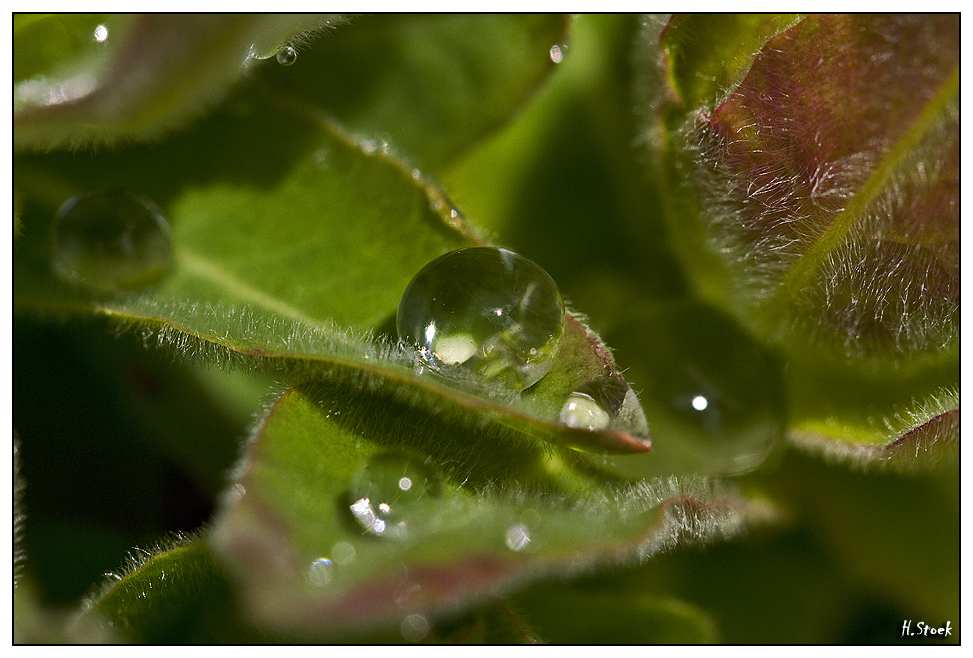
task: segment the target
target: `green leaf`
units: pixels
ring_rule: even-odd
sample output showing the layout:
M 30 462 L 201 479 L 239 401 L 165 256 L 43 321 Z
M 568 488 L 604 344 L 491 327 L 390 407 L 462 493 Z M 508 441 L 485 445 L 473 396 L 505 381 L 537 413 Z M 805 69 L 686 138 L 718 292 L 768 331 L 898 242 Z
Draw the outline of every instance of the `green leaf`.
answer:
M 736 17 L 715 34 L 715 22 L 695 15 L 648 27 L 640 62 L 643 81 L 668 84 L 668 100 L 647 101 L 646 142 L 663 158 L 650 168 L 671 191 L 663 196 L 674 245 L 704 298 L 734 317 L 746 331 L 777 349 L 787 364 L 786 385 L 791 439 L 859 463 L 888 461 L 887 448 L 910 430 L 894 433 L 904 409 L 930 399 L 958 383 L 958 143 L 956 22 L 952 16 L 814 16 L 791 26 L 792 17 Z M 935 425 L 948 433 L 949 422 Z
M 906 473 L 919 470 L 956 469 L 959 461 L 959 400 L 957 390 L 943 389 L 929 396 L 900 413 L 886 418 L 883 426 L 869 428 L 871 432 L 864 432 L 853 423 L 843 423 L 840 415 L 822 423 L 809 421 L 792 429 L 789 436 L 795 444 L 809 451 L 822 454 L 826 459 L 850 464 L 864 470 L 880 469 Z
M 18 244 L 17 308 L 56 313 L 99 313 L 118 319 L 121 325 L 138 323 L 146 342 L 174 346 L 188 357 L 206 356 L 294 374 L 332 372 L 413 387 L 434 413 L 438 404 L 450 404 L 495 417 L 543 438 L 598 451 L 644 452 L 648 431 L 633 393 L 616 425 L 600 432 L 569 429 L 558 416 L 569 395 L 587 382 L 605 376 L 621 379 L 621 374 L 601 340 L 569 314 L 562 348 L 550 374 L 519 401 L 488 389 L 488 399 L 453 382 L 419 380 L 412 370 L 412 357 L 398 349 L 347 333 L 347 329 L 395 333 L 390 327 L 399 298 L 412 276 L 429 260 L 449 250 L 483 241 L 436 189 L 389 154 L 371 151 L 350 140 L 340 127 L 274 94 L 248 102 L 245 112 L 227 108 L 159 147 L 139 146 L 122 153 L 91 155 L 97 165 L 81 167 L 69 156 L 22 156 L 18 184 L 24 192 L 29 235 Z M 174 263 L 167 277 L 145 296 L 96 296 L 56 280 L 48 270 L 48 214 L 60 196 L 95 187 L 138 189 L 151 185 L 170 222 Z M 264 136 L 243 145 L 236 138 L 241 134 Z M 254 245 L 274 245 L 275 249 L 254 249 Z
M 14 144 L 16 149 L 42 149 L 151 138 L 199 113 L 222 97 L 230 86 L 245 72 L 255 57 L 271 57 L 283 43 L 306 32 L 341 23 L 339 16 L 286 14 L 182 15 L 148 14 L 125 17 L 69 16 L 19 17 L 14 29 L 15 79 L 15 117 Z M 38 54 L 38 43 L 47 43 Z
M 324 111 L 341 122 L 351 134 L 380 148 L 390 149 L 414 168 L 436 171 L 494 129 L 504 124 L 524 106 L 555 68 L 550 56 L 551 46 L 564 42 L 568 19 L 560 15 L 379 14 L 356 17 L 351 24 L 301 52 L 297 64 L 267 76 L 270 84 L 285 90 L 306 106 Z
M 257 430 L 212 532 L 213 549 L 227 559 L 243 590 L 244 607 L 255 623 L 279 630 L 336 633 L 398 625 L 414 614 L 429 623 L 446 613 L 547 576 L 575 574 L 608 562 L 637 562 L 671 546 L 733 535 L 742 527 L 744 507 L 699 480 L 648 482 L 608 489 L 572 466 L 569 451 L 551 453 L 501 430 L 466 425 L 405 406 L 383 395 L 369 395 L 332 382 L 289 390 L 271 407 Z M 410 477 L 410 488 L 399 492 L 402 473 Z M 383 500 L 391 504 L 388 512 L 380 511 Z
M 714 619 L 697 607 L 682 601 L 647 594 L 554 585 L 532 589 L 515 598 L 515 604 L 523 610 L 526 618 L 541 638 L 551 644 L 596 645 L 611 645 L 619 643 L 619 638 L 625 638 L 625 643 L 638 645 L 673 644 L 710 644 L 719 641 Z
M 250 643 L 261 641 L 281 641 L 255 632 L 239 622 L 234 602 L 233 587 L 223 566 L 214 558 L 208 544 L 182 537 L 167 549 L 159 548 L 153 551 L 138 550 L 121 572 L 110 574 L 102 593 L 92 596 L 85 619 L 105 621 L 124 641 L 141 644 Z

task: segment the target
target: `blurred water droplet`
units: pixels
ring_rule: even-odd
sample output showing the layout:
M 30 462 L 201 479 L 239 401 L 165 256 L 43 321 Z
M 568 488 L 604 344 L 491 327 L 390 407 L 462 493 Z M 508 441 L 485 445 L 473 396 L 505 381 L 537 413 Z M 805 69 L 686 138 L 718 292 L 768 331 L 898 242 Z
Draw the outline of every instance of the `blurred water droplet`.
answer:
M 434 470 L 416 456 L 398 452 L 380 454 L 372 458 L 356 472 L 352 479 L 350 494 L 353 501 L 349 508 L 357 523 L 370 535 L 402 539 L 407 537 L 413 524 L 417 506 L 425 499 L 438 496 L 440 487 L 439 479 Z
M 451 252 L 426 265 L 408 285 L 398 307 L 396 323 L 400 339 L 416 347 L 420 365 L 447 376 L 454 367 L 500 383 L 517 392 L 537 382 L 548 372 L 559 349 L 564 329 L 564 305 L 558 288 L 549 275 L 535 263 L 508 250 L 484 247 L 474 247 Z
M 416 614 L 410 614 L 403 619 L 400 628 L 403 638 L 411 642 L 418 642 L 425 638 L 429 630 L 429 626 L 428 622 L 424 616 Z
M 279 64 L 283 66 L 292 66 L 297 60 L 298 54 L 296 49 L 289 45 L 286 45 L 276 52 L 276 59 Z
M 108 28 L 104 25 L 99 25 L 95 28 L 93 36 L 95 41 L 100 43 L 106 41 L 109 35 Z
M 416 181 L 419 181 L 421 178 L 421 171 L 418 169 L 412 169 L 411 174 L 412 178 Z
M 171 267 L 171 242 L 168 224 L 157 207 L 148 200 L 127 191 L 109 190 L 80 194 L 66 201 L 57 212 L 52 227 L 53 254 L 52 266 L 56 274 L 65 280 L 101 293 L 125 290 L 142 290 L 158 282 Z
M 348 542 L 341 541 L 333 545 L 331 549 L 331 557 L 335 565 L 347 565 L 355 560 L 357 552 L 353 545 Z
M 742 474 L 754 469 L 764 462 L 783 435 L 785 402 L 781 368 L 772 355 L 759 346 L 730 319 L 717 311 L 697 302 L 661 303 L 650 313 L 631 319 L 631 324 L 617 327 L 605 340 L 620 353 L 639 354 L 635 346 L 653 345 L 651 355 L 628 362 L 627 375 L 643 389 L 644 412 L 652 428 L 654 448 L 651 455 L 624 459 L 610 458 L 615 472 L 630 478 L 655 477 L 671 474 L 693 473 L 717 476 Z
M 513 551 L 519 551 L 526 547 L 531 542 L 531 537 L 527 528 L 520 524 L 509 527 L 506 533 L 505 540 L 506 545 Z
M 330 581 L 332 576 L 333 564 L 331 560 L 325 557 L 320 557 L 312 561 L 308 573 L 308 579 L 313 585 L 320 586 L 325 585 Z
M 567 46 L 562 44 L 563 45 L 555 44 L 550 49 L 550 58 L 553 63 L 557 64 L 561 63 L 566 55 L 567 51 Z

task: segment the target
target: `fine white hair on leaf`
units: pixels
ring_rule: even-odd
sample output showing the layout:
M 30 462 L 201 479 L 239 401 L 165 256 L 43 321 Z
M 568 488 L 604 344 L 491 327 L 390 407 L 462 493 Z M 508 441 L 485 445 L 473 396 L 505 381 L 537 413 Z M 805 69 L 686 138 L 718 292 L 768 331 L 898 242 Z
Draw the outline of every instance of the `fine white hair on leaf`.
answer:
M 790 438 L 794 444 L 811 453 L 820 455 L 828 462 L 844 465 L 863 472 L 885 471 L 908 474 L 956 466 L 959 447 L 959 395 L 956 386 L 941 387 L 918 400 L 914 399 L 908 407 L 896 411 L 882 418 L 880 434 L 884 437 L 884 442 L 876 444 L 854 444 L 809 432 L 791 431 Z

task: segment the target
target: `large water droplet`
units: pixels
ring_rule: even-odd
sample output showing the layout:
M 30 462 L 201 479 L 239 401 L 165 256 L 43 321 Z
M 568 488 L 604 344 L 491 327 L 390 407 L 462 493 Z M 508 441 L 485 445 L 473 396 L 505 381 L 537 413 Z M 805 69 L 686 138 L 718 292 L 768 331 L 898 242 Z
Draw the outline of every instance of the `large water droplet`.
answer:
M 52 266 L 56 274 L 68 281 L 82 285 L 98 292 L 111 292 L 121 290 L 140 290 L 157 283 L 171 266 L 171 242 L 168 225 L 158 208 L 148 200 L 127 191 L 107 190 L 77 195 L 65 202 L 55 216 L 52 228 L 53 248 Z
M 276 59 L 279 64 L 285 66 L 292 66 L 297 60 L 298 55 L 297 51 L 294 47 L 287 45 L 278 50 L 276 54 Z
M 559 349 L 563 335 L 565 310 L 559 290 L 551 277 L 535 263 L 511 251 L 485 247 L 473 247 L 450 252 L 426 265 L 408 285 L 398 307 L 397 326 L 400 339 L 416 346 L 422 365 L 447 376 L 457 368 L 504 384 L 508 388 L 518 391 L 537 382 L 548 372 Z
M 416 456 L 398 452 L 380 454 L 372 458 L 356 472 L 351 483 L 351 504 L 349 508 L 356 521 L 368 534 L 401 539 L 407 537 L 413 524 L 413 516 L 423 500 L 439 495 L 440 483 L 435 471 Z

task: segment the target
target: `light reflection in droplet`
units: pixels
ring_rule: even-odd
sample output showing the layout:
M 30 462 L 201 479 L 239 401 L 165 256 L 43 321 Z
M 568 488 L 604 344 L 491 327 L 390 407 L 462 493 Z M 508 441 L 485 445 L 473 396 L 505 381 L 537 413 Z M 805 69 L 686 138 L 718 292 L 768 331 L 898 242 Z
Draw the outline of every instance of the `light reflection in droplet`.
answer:
M 600 430 L 609 426 L 611 418 L 608 412 L 604 409 L 589 395 L 575 391 L 569 397 L 562 409 L 560 415 L 561 421 L 571 428 L 591 430 Z
M 400 628 L 402 636 L 407 640 L 411 642 L 419 642 L 425 637 L 429 630 L 429 626 L 428 622 L 424 616 L 416 614 L 410 614 L 403 619 Z
M 308 580 L 314 585 L 320 586 L 325 585 L 330 582 L 333 568 L 332 561 L 326 557 L 320 557 L 312 561 L 308 573 Z
M 296 62 L 298 54 L 296 49 L 288 45 L 280 49 L 276 54 L 276 59 L 279 64 L 283 66 L 291 66 Z
M 563 53 L 561 47 L 558 45 L 553 45 L 550 50 L 550 59 L 556 64 L 560 64 L 563 60 Z
M 695 410 L 700 411 L 705 410 L 708 406 L 708 402 L 707 398 L 701 395 L 696 395 L 692 400 L 692 406 Z
M 399 481 L 398 485 L 400 489 L 404 491 L 408 491 L 412 486 L 412 481 L 409 477 L 403 476 Z
M 505 540 L 508 548 L 515 551 L 519 551 L 529 544 L 531 540 L 529 530 L 520 523 L 509 528 L 506 534 Z
M 106 41 L 109 35 L 108 28 L 104 25 L 98 25 L 94 31 L 94 37 L 95 41 L 100 42 Z

